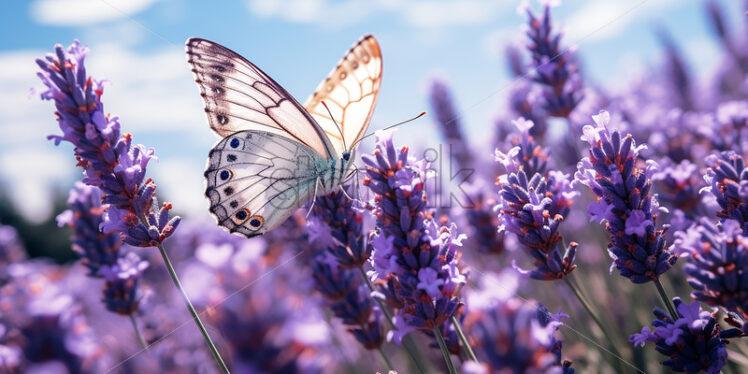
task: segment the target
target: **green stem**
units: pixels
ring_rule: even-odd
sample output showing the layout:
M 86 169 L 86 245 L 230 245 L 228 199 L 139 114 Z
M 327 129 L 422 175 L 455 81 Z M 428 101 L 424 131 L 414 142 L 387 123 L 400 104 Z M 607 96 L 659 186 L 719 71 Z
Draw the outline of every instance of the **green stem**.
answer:
M 148 344 L 147 343 L 143 337 L 137 323 L 137 321 L 134 315 L 135 314 L 130 314 L 129 317 L 133 326 L 134 332 L 135 330 L 136 337 L 139 343 L 143 349 L 147 349 L 148 348 Z
M 655 279 L 654 283 L 657 289 L 658 293 L 669 312 L 673 320 L 674 321 L 678 319 L 678 315 L 671 301 L 667 295 L 659 279 Z
M 455 316 L 453 315 L 451 318 L 452 323 L 457 333 L 459 338 L 462 342 L 463 348 L 468 357 L 473 361 L 478 362 L 478 361 L 465 335 L 464 334 L 459 322 Z
M 218 367 L 222 373 L 228 374 L 229 370 L 220 355 L 216 347 L 210 337 L 198 314 L 190 301 L 188 296 L 181 283 L 163 245 L 160 242 L 157 246 L 162 256 L 168 271 L 175 285 L 180 292 L 186 305 L 188 310 L 200 331 L 209 348 Z
M 590 305 L 581 293 L 581 292 L 567 275 L 564 279 L 571 290 L 598 327 L 602 332 L 608 343 L 610 351 L 614 357 L 613 358 L 612 363 L 616 366 L 617 372 L 622 373 L 624 369 L 620 360 L 624 360 L 618 350 L 614 341 L 597 314 L 592 309 Z
M 433 330 L 433 332 L 439 345 L 447 367 L 449 374 L 456 374 L 456 371 L 451 359 L 449 351 L 439 328 L 435 327 Z
M 406 335 L 402 340 L 402 344 L 408 354 L 410 359 L 421 374 L 424 374 L 428 372 L 423 362 L 419 351 L 414 344 L 410 336 Z M 373 297 L 378 304 L 381 311 L 384 315 L 390 329 L 395 330 L 395 327 L 392 321 L 392 316 L 383 301 L 378 298 Z M 362 265 L 358 268 L 370 291 L 374 292 L 375 290 Z
M 386 364 L 387 366 L 388 370 L 394 370 L 394 368 L 392 364 L 387 356 L 384 351 L 381 345 L 378 348 L 378 350 L 382 358 Z

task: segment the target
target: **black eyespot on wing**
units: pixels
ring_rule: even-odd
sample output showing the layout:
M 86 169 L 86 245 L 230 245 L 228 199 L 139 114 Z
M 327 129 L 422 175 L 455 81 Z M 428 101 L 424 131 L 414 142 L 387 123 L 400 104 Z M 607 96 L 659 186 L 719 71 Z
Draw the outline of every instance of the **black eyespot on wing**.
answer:
M 237 159 L 236 155 L 230 154 L 228 155 L 227 156 L 227 161 L 230 162 L 235 162 Z
M 230 195 L 234 193 L 234 191 L 233 187 L 229 186 L 227 187 L 225 187 L 224 190 L 225 195 Z
M 234 201 L 231 201 L 229 205 L 230 205 L 231 208 L 237 208 L 238 206 L 238 202 L 236 200 L 232 200 Z
M 221 125 L 226 125 L 229 121 L 228 117 L 221 114 L 218 114 L 216 117 L 216 118 Z

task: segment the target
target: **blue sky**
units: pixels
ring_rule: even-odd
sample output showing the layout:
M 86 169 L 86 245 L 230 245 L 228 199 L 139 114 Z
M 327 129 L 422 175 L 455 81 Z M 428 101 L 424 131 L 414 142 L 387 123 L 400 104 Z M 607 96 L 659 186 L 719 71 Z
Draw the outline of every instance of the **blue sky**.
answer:
M 192 216 L 205 215 L 207 204 L 202 196 L 204 159 L 217 138 L 207 129 L 199 96 L 184 58 L 183 43 L 191 35 L 211 39 L 238 51 L 267 72 L 299 99 L 303 101 L 353 42 L 365 33 L 374 33 L 382 47 L 384 59 L 383 86 L 371 129 L 380 128 L 428 109 L 426 88 L 431 77 L 442 77 L 450 83 L 470 139 L 482 147 L 489 136 L 493 118 L 501 114 L 509 80 L 502 54 L 505 45 L 524 41 L 521 30 L 526 17 L 515 12 L 519 1 L 448 0 L 294 0 L 196 1 L 156 0 L 38 0 L 26 2 L 4 2 L 0 16 L 0 170 L 0 181 L 20 208 L 29 218 L 40 219 L 51 214 L 48 193 L 52 187 L 65 191 L 80 174 L 73 166 L 69 144 L 55 148 L 44 136 L 58 132 L 51 105 L 30 94 L 30 88 L 42 86 L 35 77 L 34 58 L 50 50 L 55 43 L 68 44 L 76 37 L 92 48 L 87 63 L 89 74 L 111 80 L 103 98 L 107 111 L 119 115 L 124 130 L 133 134 L 136 141 L 155 148 L 160 161 L 149 169 L 164 196 L 174 202 L 177 209 Z M 567 0 L 552 13 L 565 29 L 564 45 L 577 47 L 588 82 L 619 91 L 640 72 L 654 68 L 661 57 L 653 32 L 656 26 L 665 26 L 680 45 L 692 69 L 705 76 L 714 69 L 720 55 L 706 20 L 703 1 L 655 0 Z M 420 143 L 439 141 L 431 118 L 425 117 L 399 132 L 398 141 L 403 144 L 417 138 Z M 741 21 L 740 0 L 720 1 L 735 28 Z

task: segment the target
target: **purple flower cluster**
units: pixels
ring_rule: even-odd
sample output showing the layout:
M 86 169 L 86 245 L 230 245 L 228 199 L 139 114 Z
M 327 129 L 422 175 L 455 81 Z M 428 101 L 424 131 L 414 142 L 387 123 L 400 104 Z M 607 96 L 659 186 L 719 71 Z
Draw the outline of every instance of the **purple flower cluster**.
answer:
M 314 204 L 313 211 L 307 222 L 307 230 L 309 234 L 309 241 L 323 251 L 329 252 L 341 266 L 347 269 L 357 269 L 367 263 L 371 255 L 371 247 L 366 245 L 363 229 L 364 209 L 349 199 L 346 195 L 350 196 L 350 192 L 336 191 L 327 195 L 317 197 Z
M 398 300 L 392 304 L 402 303 L 394 322 L 398 329 L 394 337 L 399 338 L 414 330 L 430 331 L 440 326 L 455 313 L 460 303 L 458 295 L 459 290 L 467 281 L 465 271 L 460 268 L 458 250 L 465 235 L 458 234 L 456 225 L 439 226 L 431 216 L 424 188 L 426 165 L 422 162 L 417 163 L 409 159 L 407 146 L 396 151 L 391 133 L 379 133 L 374 155 L 366 155 L 362 158 L 367 166 L 367 176 L 363 183 L 375 194 L 374 201 L 377 232 L 372 239 L 374 275 L 375 280 L 387 284 L 392 292 L 387 295 Z
M 499 202 L 497 206 L 499 221 L 499 232 L 509 232 L 515 234 L 534 260 L 534 268 L 529 271 L 515 267 L 523 274 L 535 279 L 546 280 L 562 279 L 576 268 L 574 264 L 577 244 L 572 242 L 563 255 L 558 247 L 563 238 L 559 231 L 559 226 L 568 215 L 574 198 L 578 193 L 572 189 L 568 176 L 560 172 L 552 171 L 545 175 L 547 152 L 534 142 L 528 130 L 533 126 L 532 122 L 521 119 L 515 122 L 522 134 L 522 141 L 505 154 L 496 149 L 496 158 L 508 173 L 499 177 Z
M 731 312 L 737 313 L 743 316 L 748 316 L 748 240 L 737 222 L 729 220 L 720 225 L 714 225 L 704 218 L 700 224 L 690 228 L 687 232 L 678 233 L 678 237 L 674 245 L 676 251 L 688 257 L 688 262 L 684 269 L 688 276 L 688 282 L 693 289 L 691 296 L 696 300 L 712 306 L 721 306 Z
M 663 205 L 682 211 L 688 217 L 692 219 L 699 213 L 699 205 L 701 201 L 699 191 L 703 184 L 703 180 L 698 172 L 698 166 L 688 160 L 683 160 L 679 163 L 675 164 L 667 158 L 659 163 L 659 170 L 652 175 L 652 181 L 656 190 L 658 191 L 658 197 Z
M 308 267 L 299 267 L 292 259 L 290 250 L 279 253 L 268 247 L 268 243 L 262 238 L 248 240 L 229 233 L 212 224 L 188 220 L 183 227 L 167 244 L 167 250 L 183 258 L 183 283 L 198 310 L 203 309 L 205 322 L 221 334 L 215 334 L 216 344 L 234 373 L 322 373 L 322 364 L 333 365 L 335 361 L 326 350 L 331 332 L 315 299 L 308 297 L 312 291 L 309 287 L 310 272 Z M 153 319 L 160 334 L 166 334 L 191 318 L 185 312 L 172 306 L 181 303 L 181 297 L 170 285 L 167 279 L 147 278 L 161 298 L 170 294 L 170 300 L 165 300 L 161 311 Z M 184 329 L 194 333 L 196 350 L 209 355 L 196 330 Z M 147 277 L 163 276 L 163 272 L 146 272 Z M 177 357 L 173 357 L 174 365 L 184 365 Z M 164 351 L 165 360 L 175 353 Z M 149 307 L 156 302 L 155 298 L 147 303 Z
M 102 227 L 105 231 L 115 230 L 121 232 L 126 243 L 144 247 L 156 245 L 172 234 L 180 221 L 179 217 L 169 218 L 170 204 L 165 204 L 158 213 L 153 210 L 156 185 L 149 179 L 145 180 L 146 166 L 153 157 L 154 151 L 138 144 L 133 145 L 131 134 L 120 135 L 120 125 L 117 118 L 105 114 L 101 97 L 103 93 L 103 81 L 94 80 L 86 74 L 84 60 L 88 50 L 76 41 L 65 51 L 61 45 L 55 45 L 55 52 L 35 61 L 41 70 L 37 75 L 48 88 L 41 95 L 42 99 L 54 101 L 62 136 L 54 135 L 48 136 L 58 144 L 63 140 L 75 145 L 75 157 L 85 174 L 84 183 L 100 188 L 103 193 L 103 203 L 109 205 L 106 222 Z
M 100 228 L 104 220 L 104 216 L 108 206 L 102 205 L 101 192 L 99 188 L 86 185 L 78 181 L 70 191 L 67 203 L 69 209 L 57 216 L 57 225 L 70 227 L 73 231 L 72 240 L 72 250 L 76 252 L 81 259 L 81 263 L 89 269 L 89 276 L 95 277 L 100 276 L 99 272 L 102 267 L 115 265 L 120 256 L 121 238 L 117 233 L 103 233 Z
M 512 282 L 510 276 L 489 276 L 483 279 L 483 289 L 470 294 L 468 300 L 473 307 L 465 318 L 465 328 L 480 364 L 467 360 L 463 366 L 463 371 L 467 373 L 484 374 L 501 372 L 516 373 L 556 373 L 571 374 L 575 372 L 570 362 L 561 358 L 562 340 L 556 338 L 557 331 L 563 324 L 560 320 L 567 315 L 561 313 L 553 314 L 537 301 L 521 299 L 512 295 L 515 290 L 507 290 Z
M 515 136 L 511 137 L 512 148 L 505 153 L 496 148 L 495 153 L 495 160 L 503 166 L 506 174 L 517 173 L 522 170 L 526 175 L 531 177 L 536 174 L 546 175 L 547 165 L 550 158 L 550 152 L 545 148 L 540 145 L 532 134 L 532 130 L 535 126 L 534 122 L 521 117 L 511 122 L 519 131 L 519 136 Z
M 548 115 L 555 117 L 568 117 L 583 98 L 581 76 L 578 71 L 578 65 L 573 54 L 566 50 L 562 50 L 560 44 L 562 33 L 553 33 L 550 14 L 550 5 L 545 5 L 543 15 L 538 18 L 528 6 L 527 13 L 529 17 L 527 35 L 530 41 L 527 47 L 531 54 L 534 71 L 532 79 L 543 87 L 542 96 L 544 101 L 542 105 Z
M 471 248 L 475 248 L 478 252 L 497 255 L 503 253 L 505 249 L 505 236 L 504 232 L 497 232 L 499 221 L 494 209 L 496 204 L 496 197 L 493 183 L 489 184 L 480 179 L 476 179 L 472 184 L 465 189 L 468 196 L 470 205 L 464 208 L 464 222 L 461 222 L 461 226 L 466 227 L 468 237 L 463 243 L 465 247 Z
M 678 312 L 677 320 L 673 320 L 666 312 L 659 309 L 653 311 L 657 319 L 652 322 L 653 330 L 646 326 L 642 328 L 641 332 L 630 336 L 629 341 L 637 346 L 644 346 L 647 341 L 655 343 L 657 351 L 670 358 L 661 363 L 676 372 L 691 372 L 705 371 L 711 374 L 718 374 L 727 362 L 726 339 L 738 335 L 739 331 L 735 329 L 722 331 L 715 318 L 708 311 L 702 311 L 698 302 L 687 304 L 683 303 L 679 298 L 672 299 Z
M 76 373 L 97 372 L 95 358 L 100 348 L 78 302 L 58 281 L 61 275 L 58 269 L 45 263 L 28 261 L 13 264 L 13 277 L 0 286 L 0 305 L 2 309 L 0 316 L 0 367 L 5 372 L 11 373 L 58 372 Z
M 575 176 L 575 182 L 588 186 L 599 199 L 588 207 L 587 212 L 591 219 L 605 224 L 610 240 L 608 250 L 614 265 L 622 276 L 629 278 L 633 283 L 644 283 L 658 279 L 660 275 L 671 268 L 678 259 L 666 247 L 663 231 L 656 228 L 656 220 L 659 209 L 656 198 L 650 195 L 651 177 L 657 164 L 649 160 L 643 170 L 638 159 L 639 152 L 645 146 L 637 146 L 630 134 L 622 138 L 618 131 L 608 129 L 610 117 L 607 111 L 593 117 L 596 126 L 585 125 L 583 139 L 590 144 L 589 156 L 579 162 Z
M 362 284 L 363 266 L 370 257 L 371 247 L 366 245 L 362 231 L 363 211 L 341 191 L 335 191 L 325 196 L 317 197 L 312 214 L 308 223 L 308 228 L 311 233 L 309 238 L 310 242 L 321 250 L 315 257 L 311 267 L 314 287 L 325 299 L 329 307 L 361 344 L 367 349 L 379 349 L 384 339 L 381 323 L 381 312 L 374 307 L 375 301 L 370 295 L 371 291 L 367 286 Z
M 0 283 L 1 283 L 10 277 L 9 270 L 10 264 L 21 262 L 25 260 L 27 256 L 26 251 L 21 242 L 16 229 L 10 226 L 7 226 L 0 224 Z
M 707 159 L 707 164 L 710 166 L 704 178 L 709 185 L 702 190 L 712 193 L 715 197 L 721 209 L 716 216 L 723 220 L 734 220 L 739 224 L 743 231 L 744 235 L 748 235 L 748 169 L 745 164 L 743 157 L 731 151 L 726 151 L 716 155 L 710 155 Z
M 64 225 L 73 229 L 72 248 L 80 256 L 82 264 L 88 268 L 90 277 L 104 278 L 106 282 L 103 293 L 103 300 L 108 310 L 123 315 L 131 315 L 137 311 L 142 296 L 138 287 L 138 281 L 143 270 L 148 267 L 149 263 L 140 259 L 135 253 L 131 252 L 123 257 L 120 252 L 122 241 L 120 235 L 114 232 L 106 233 L 100 231 L 100 227 L 105 224 L 103 216 L 109 206 L 101 204 L 101 192 L 98 187 L 88 186 L 78 181 L 71 191 L 67 202 L 69 209 L 62 213 L 57 218 L 58 225 Z
M 452 155 L 456 160 L 459 168 L 464 169 L 471 169 L 473 165 L 473 157 L 471 149 L 462 131 L 462 127 L 459 120 L 459 116 L 454 107 L 454 103 L 451 97 L 448 86 L 440 80 L 436 79 L 431 82 L 430 91 L 430 101 L 431 107 L 436 116 L 436 121 L 442 134 L 450 148 L 448 154 Z

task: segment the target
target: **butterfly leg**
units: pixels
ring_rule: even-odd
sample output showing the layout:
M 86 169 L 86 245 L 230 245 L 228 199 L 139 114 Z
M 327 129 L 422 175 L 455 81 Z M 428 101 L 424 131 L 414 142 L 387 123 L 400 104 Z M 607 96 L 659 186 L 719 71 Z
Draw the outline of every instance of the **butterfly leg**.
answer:
M 305 219 L 308 218 L 312 211 L 316 202 L 316 199 L 318 191 L 318 187 L 320 182 L 320 178 L 318 177 L 315 182 L 315 187 L 311 205 L 305 217 Z
M 353 169 L 350 174 L 346 177 L 344 182 L 339 185 L 341 191 L 349 200 L 357 202 L 362 206 L 366 206 L 366 204 L 361 197 L 360 190 L 360 182 L 358 178 L 360 170 L 358 168 L 354 163 L 353 165 Z M 356 199 L 352 198 L 347 192 L 343 185 L 355 176 L 356 178 L 356 183 L 354 183 L 356 191 L 358 198 Z

